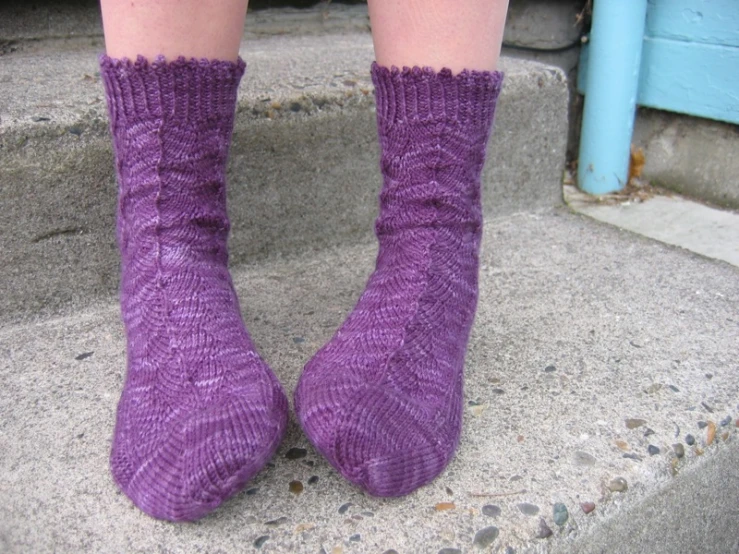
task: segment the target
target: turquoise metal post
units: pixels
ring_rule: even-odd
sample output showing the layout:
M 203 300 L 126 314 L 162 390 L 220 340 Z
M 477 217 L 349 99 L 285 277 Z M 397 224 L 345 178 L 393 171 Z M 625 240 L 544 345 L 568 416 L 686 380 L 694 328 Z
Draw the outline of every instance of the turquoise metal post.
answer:
M 646 17 L 647 0 L 594 0 L 593 17 L 590 38 L 583 121 L 578 164 L 578 182 L 581 189 L 591 194 L 602 194 L 622 189 L 627 183 L 631 141 L 635 114 L 642 47 Z

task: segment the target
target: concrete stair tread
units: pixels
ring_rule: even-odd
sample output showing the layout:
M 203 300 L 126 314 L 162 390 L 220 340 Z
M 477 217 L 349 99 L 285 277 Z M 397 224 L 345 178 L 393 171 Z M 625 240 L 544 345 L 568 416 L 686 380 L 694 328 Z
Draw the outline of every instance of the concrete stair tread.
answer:
M 476 532 L 493 525 L 500 533 L 491 546 L 495 552 L 512 545 L 519 552 L 600 552 L 587 537 L 618 520 L 626 530 L 608 536 L 607 552 L 662 552 L 667 530 L 684 551 L 731 552 L 737 545 L 725 542 L 736 534 L 712 513 L 735 509 L 739 383 L 736 377 L 736 306 L 739 299 L 739 279 L 735 268 L 559 210 L 489 219 L 484 231 L 480 304 L 467 359 L 464 433 L 457 458 L 433 484 L 403 499 L 383 500 L 368 497 L 341 479 L 307 442 L 294 423 L 273 464 L 253 481 L 254 494 L 241 494 L 199 524 L 174 526 L 140 514 L 113 486 L 107 462 L 116 404 L 124 376 L 125 342 L 116 304 L 108 300 L 58 317 L 5 326 L 0 332 L 0 422 L 0 550 L 4 552 L 149 552 L 157 549 L 180 552 L 250 551 L 259 537 L 269 536 L 259 552 L 295 552 L 437 552 L 446 547 L 472 553 Z M 247 324 L 260 350 L 291 394 L 303 364 L 331 335 L 354 304 L 374 263 L 375 246 L 366 242 L 238 268 L 233 272 Z M 711 476 L 710 503 L 696 495 L 667 506 L 658 504 L 662 491 L 676 484 L 685 490 L 701 476 Z M 701 451 L 685 445 L 685 457 L 672 466 L 673 444 L 684 443 L 686 434 L 693 434 Z M 565 503 L 570 517 L 561 529 L 553 521 L 553 503 Z M 698 421 L 714 421 L 718 429 L 712 446 Z M 628 484 L 627 492 L 609 492 L 608 483 L 621 476 Z M 307 448 L 304 460 L 286 460 L 285 453 L 292 447 Z M 679 515 L 685 509 L 696 518 L 671 525 L 664 514 Z M 554 532 L 553 538 L 539 540 L 540 516 Z M 289 481 L 300 480 L 306 488 L 299 496 L 288 491 Z M 539 507 L 536 516 L 522 513 L 521 502 Z M 595 502 L 595 512 L 585 516 L 579 503 Z M 501 509 L 497 517 L 482 513 L 488 503 Z M 645 424 L 629 430 L 626 418 L 644 419 Z M 453 510 L 435 510 L 440 502 L 454 502 Z M 646 501 L 655 501 L 659 507 L 639 511 Z M 648 455 L 649 444 L 659 447 L 660 454 Z M 629 550 L 629 535 L 641 550 Z
M 373 56 L 369 33 L 269 36 L 245 41 L 242 53 L 250 67 L 241 87 L 228 176 L 232 264 L 237 265 L 277 254 L 290 255 L 369 239 L 375 215 L 380 178 L 373 95 L 368 72 Z M 8 215 L 0 220 L 0 287 L 16 292 L 0 299 L 0 312 L 19 317 L 38 312 L 52 314 L 65 305 L 78 305 L 116 293 L 118 262 L 114 238 L 116 185 L 104 97 L 96 60 L 100 47 L 84 42 L 67 51 L 38 48 L 32 53 L 20 52 L 0 57 L 0 79 L 4 92 L 0 105 L 0 203 Z M 507 75 L 499 104 L 484 177 L 483 199 L 487 213 L 496 215 L 547 208 L 561 203 L 561 178 L 566 148 L 568 88 L 563 71 L 539 63 L 505 58 L 501 64 Z
M 310 35 L 272 36 L 254 38 L 243 42 L 240 53 L 247 63 L 247 72 L 239 91 L 239 109 L 242 117 L 272 118 L 318 109 L 315 105 L 290 106 L 290 101 L 298 102 L 306 96 L 325 98 L 319 109 L 326 110 L 337 104 L 342 108 L 351 98 L 373 104 L 369 67 L 374 58 L 371 36 L 366 32 L 323 36 Z M 59 52 L 53 49 L 14 54 L 0 59 L 0 80 L 9 90 L 0 106 L 0 133 L 33 135 L 48 132 L 48 128 L 76 126 L 81 130 L 97 118 L 107 119 L 105 100 L 99 74 L 97 55 L 102 52 L 102 45 L 92 39 L 92 44 L 77 41 L 78 46 L 71 50 Z M 506 87 L 515 87 L 521 79 L 534 73 L 562 77 L 558 70 L 533 61 L 503 57 L 500 68 L 507 76 Z

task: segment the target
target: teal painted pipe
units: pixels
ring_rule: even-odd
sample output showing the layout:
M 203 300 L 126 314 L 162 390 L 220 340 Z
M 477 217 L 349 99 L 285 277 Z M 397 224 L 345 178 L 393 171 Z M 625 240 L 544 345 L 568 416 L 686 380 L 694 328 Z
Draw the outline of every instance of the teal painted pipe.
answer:
M 603 194 L 623 189 L 627 183 L 630 151 L 638 89 L 639 75 L 647 6 L 647 0 L 595 0 L 589 44 L 589 58 L 585 88 L 585 99 L 578 167 L 578 183 L 581 189 L 591 194 Z

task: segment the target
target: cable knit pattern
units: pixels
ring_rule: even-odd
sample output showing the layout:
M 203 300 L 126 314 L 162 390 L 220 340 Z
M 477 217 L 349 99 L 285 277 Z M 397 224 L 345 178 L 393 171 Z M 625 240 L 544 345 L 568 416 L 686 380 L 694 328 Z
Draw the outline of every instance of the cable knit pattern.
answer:
M 450 461 L 458 443 L 461 428 L 464 355 L 477 301 L 478 256 L 481 232 L 480 176 L 502 78 L 502 73 L 466 71 L 454 76 L 449 70 L 383 68 L 374 63 L 372 73 L 375 88 L 383 181 L 376 231 L 380 246 L 375 268 L 358 303 L 334 337 L 305 367 L 295 394 L 296 411 L 303 428 L 318 450 L 348 479 L 376 496 L 402 496 L 433 480 Z
M 193 520 L 205 515 L 235 493 L 270 459 L 284 435 L 287 419 L 287 401 L 273 373 L 260 358 L 244 326 L 228 269 L 227 238 L 229 226 L 226 209 L 225 170 L 233 124 L 237 89 L 246 65 L 240 59 L 237 63 L 200 60 L 116 60 L 103 56 L 99 62 L 108 100 L 119 185 L 117 236 L 122 257 L 121 305 L 128 341 L 128 371 L 119 406 L 110 464 L 115 481 L 140 509 L 155 517 L 170 520 Z

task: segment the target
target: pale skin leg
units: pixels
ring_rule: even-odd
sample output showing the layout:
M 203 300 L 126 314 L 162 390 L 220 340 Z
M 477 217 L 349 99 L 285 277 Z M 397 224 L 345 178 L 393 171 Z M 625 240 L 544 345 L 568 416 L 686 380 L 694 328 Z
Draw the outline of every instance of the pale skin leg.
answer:
M 411 67 L 415 66 L 430 67 L 437 71 L 448 67 L 455 74 L 464 69 L 483 70 L 496 70 L 501 47 L 508 0 L 368 0 L 376 60 L 382 66 Z
M 178 57 L 214 59 L 228 61 L 236 61 L 242 36 L 248 0 L 156 0 L 101 0 L 106 49 L 107 55 L 113 58 L 124 58 L 135 59 L 139 55 L 151 60 L 162 54 L 168 61 Z

